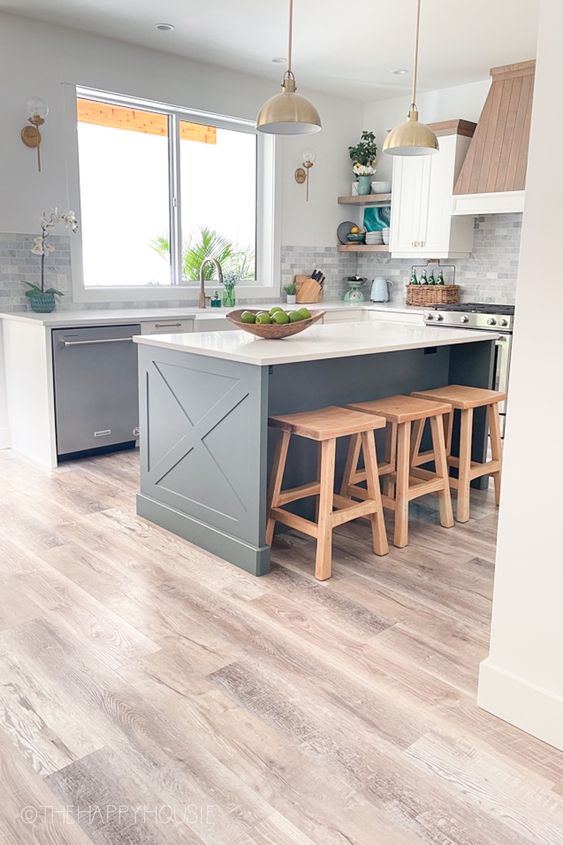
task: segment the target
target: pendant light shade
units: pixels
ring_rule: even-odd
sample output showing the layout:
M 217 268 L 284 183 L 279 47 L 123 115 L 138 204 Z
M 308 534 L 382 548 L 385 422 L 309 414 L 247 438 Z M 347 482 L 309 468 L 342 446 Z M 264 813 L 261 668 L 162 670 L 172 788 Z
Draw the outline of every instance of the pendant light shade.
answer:
M 432 154 L 438 151 L 439 145 L 436 135 L 428 126 L 420 122 L 416 102 L 416 93 L 418 66 L 418 54 L 421 0 L 417 0 L 417 11 L 416 26 L 411 103 L 406 121 L 393 129 L 388 133 L 383 146 L 383 151 L 389 154 L 407 156 Z
M 282 82 L 282 92 L 273 96 L 264 103 L 257 117 L 257 130 L 269 134 L 289 135 L 310 134 L 320 131 L 321 127 L 321 121 L 317 110 L 307 99 L 296 93 L 296 86 L 295 77 L 291 69 L 292 53 L 293 0 L 289 2 L 289 35 L 288 68 L 284 75 Z
M 433 131 L 426 125 L 418 121 L 418 112 L 415 106 L 411 106 L 407 120 L 390 131 L 385 140 L 383 148 L 384 152 L 393 155 L 401 155 L 406 156 L 431 154 L 439 150 L 439 146 L 437 138 Z

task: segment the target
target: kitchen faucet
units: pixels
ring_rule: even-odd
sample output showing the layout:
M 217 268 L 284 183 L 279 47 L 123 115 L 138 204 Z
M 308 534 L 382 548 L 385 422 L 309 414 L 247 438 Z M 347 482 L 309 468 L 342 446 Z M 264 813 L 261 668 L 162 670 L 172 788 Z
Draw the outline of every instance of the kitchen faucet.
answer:
M 208 263 L 212 264 L 216 267 L 218 276 L 219 283 L 223 285 L 223 274 L 220 262 L 216 258 L 208 257 L 202 261 L 200 268 L 200 283 L 199 306 L 201 308 L 206 308 L 205 285 L 205 268 Z

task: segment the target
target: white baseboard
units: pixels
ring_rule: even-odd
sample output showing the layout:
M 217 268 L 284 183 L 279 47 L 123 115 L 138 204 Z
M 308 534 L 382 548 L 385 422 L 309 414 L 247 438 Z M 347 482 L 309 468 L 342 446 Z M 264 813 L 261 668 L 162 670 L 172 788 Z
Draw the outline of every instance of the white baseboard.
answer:
M 0 449 L 10 448 L 10 441 L 9 430 L 7 429 L 0 428 Z
M 563 700 L 546 690 L 529 683 L 522 678 L 508 672 L 493 664 L 489 657 L 480 664 L 478 698 L 478 705 L 482 708 L 545 742 L 563 751 Z

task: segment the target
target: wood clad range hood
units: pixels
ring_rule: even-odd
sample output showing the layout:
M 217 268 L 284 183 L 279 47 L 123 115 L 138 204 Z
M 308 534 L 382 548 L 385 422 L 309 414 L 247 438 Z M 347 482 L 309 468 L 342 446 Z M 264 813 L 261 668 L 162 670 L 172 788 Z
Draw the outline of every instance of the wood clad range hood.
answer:
M 481 214 L 523 211 L 535 68 L 534 60 L 491 69 L 492 83 L 479 121 L 454 189 L 454 214 Z

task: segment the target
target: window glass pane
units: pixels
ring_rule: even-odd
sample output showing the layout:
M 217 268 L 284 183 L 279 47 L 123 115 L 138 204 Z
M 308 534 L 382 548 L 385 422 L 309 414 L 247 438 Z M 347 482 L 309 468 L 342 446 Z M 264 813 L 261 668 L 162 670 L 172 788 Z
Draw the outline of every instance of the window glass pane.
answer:
M 78 99 L 77 103 L 81 206 L 80 228 L 82 237 L 84 280 L 86 286 L 170 285 L 169 230 L 168 119 L 166 115 L 94 101 Z
M 218 258 L 225 272 L 236 272 L 242 280 L 255 280 L 256 226 L 256 135 L 234 130 L 200 126 L 186 121 L 180 121 L 181 218 L 183 245 L 182 255 L 183 279 L 188 283 L 197 279 L 202 258 L 208 256 Z M 209 267 L 209 275 L 213 276 L 213 268 Z

